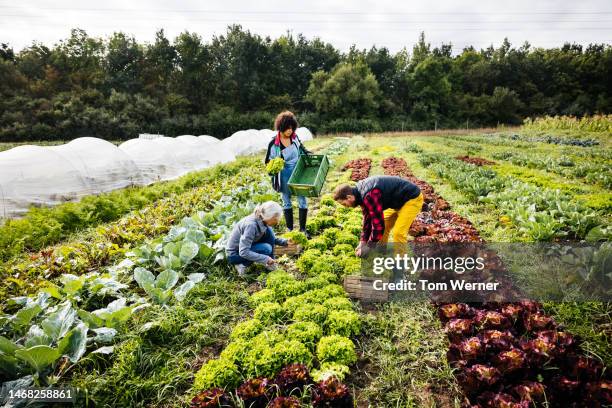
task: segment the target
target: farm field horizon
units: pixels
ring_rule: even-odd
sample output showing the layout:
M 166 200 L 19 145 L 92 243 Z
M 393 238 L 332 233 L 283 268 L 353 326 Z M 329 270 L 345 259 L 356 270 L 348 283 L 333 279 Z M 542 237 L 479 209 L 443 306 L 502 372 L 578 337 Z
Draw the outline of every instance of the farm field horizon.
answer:
M 0 5 L 0 408 L 612 408 L 612 3 L 598 0 L 547 2 L 409 2 L 249 1 L 199 2 L 108 1 L 98 7 L 73 0 L 57 0 L 48 4 L 27 0 Z
M 596 265 L 589 276 L 553 275 L 550 280 L 521 276 L 521 282 L 539 281 L 543 301 L 464 303 L 396 300 L 381 304 L 353 300 L 343 286 L 344 277 L 361 274 L 361 262 L 353 252 L 361 229 L 361 210 L 341 208 L 330 196 L 336 185 L 376 175 L 396 175 L 417 183 L 425 195 L 425 206 L 410 230 L 415 242 L 462 242 L 512 243 L 599 242 L 602 252 L 609 245 L 612 199 L 612 141 L 610 133 L 524 127 L 322 135 L 304 143 L 311 152 L 329 156 L 330 168 L 321 196 L 309 199 L 310 214 L 307 226 L 310 238 L 296 232 L 285 235 L 303 244 L 302 254 L 280 257 L 277 272 L 254 267 L 243 278 L 218 257 L 231 226 L 264 200 L 279 200 L 265 172 L 262 152 L 149 186 L 116 190 L 73 203 L 33 210 L 0 226 L 3 257 L 0 261 L 3 381 L 24 381 L 30 384 L 74 387 L 77 406 L 265 406 L 271 400 L 302 406 L 373 406 L 456 407 L 490 401 L 566 406 L 566 402 L 597 404 L 606 399 L 612 362 L 612 303 L 600 300 L 584 301 L 579 294 L 590 291 L 605 299 L 610 277 Z M 93 208 L 107 208 L 107 217 L 82 219 Z M 41 219 L 54 220 L 53 228 L 39 229 Z M 281 236 L 287 232 L 283 223 L 274 229 Z

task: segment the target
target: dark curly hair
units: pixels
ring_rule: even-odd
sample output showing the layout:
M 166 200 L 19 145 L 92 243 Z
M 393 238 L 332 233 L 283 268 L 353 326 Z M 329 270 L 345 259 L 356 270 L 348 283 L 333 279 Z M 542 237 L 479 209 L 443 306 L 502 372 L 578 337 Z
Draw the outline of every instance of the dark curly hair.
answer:
M 274 124 L 275 130 L 283 132 L 290 128 L 294 131 L 297 129 L 298 125 L 297 119 L 293 113 L 289 111 L 284 111 L 279 113 L 276 118 Z

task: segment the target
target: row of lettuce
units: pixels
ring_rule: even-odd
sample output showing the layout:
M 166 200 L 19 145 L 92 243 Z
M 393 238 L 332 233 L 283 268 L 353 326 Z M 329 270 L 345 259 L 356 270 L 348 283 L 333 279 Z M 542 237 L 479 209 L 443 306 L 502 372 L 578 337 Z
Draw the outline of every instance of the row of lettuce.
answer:
M 44 386 L 60 383 L 71 367 L 85 356 L 112 354 L 117 340 L 122 340 L 133 318 L 148 315 L 139 312 L 152 306 L 174 308 L 176 304 L 182 302 L 193 288 L 206 277 L 205 272 L 224 258 L 223 249 L 233 223 L 250 212 L 256 203 L 276 198 L 265 177 L 258 160 L 244 159 L 236 163 L 210 170 L 208 175 L 200 175 L 196 180 L 208 182 L 198 187 L 195 178 L 193 188 L 165 199 L 96 230 L 86 239 L 47 250 L 10 265 L 10 269 L 4 271 L 14 285 L 5 287 L 6 293 L 31 292 L 29 296 L 8 297 L 2 305 L 0 340 L 0 374 L 5 392 L 33 384 Z M 336 143 L 341 150 L 346 148 L 346 140 Z M 149 237 L 158 237 L 140 246 Z
M 209 360 L 195 375 L 193 407 L 217 406 L 222 400 L 258 406 L 275 406 L 282 401 L 289 406 L 299 406 L 299 401 L 308 402 L 316 406 L 336 406 L 349 400 L 348 388 L 340 383 L 350 371 L 349 367 L 357 361 L 354 342 L 350 339 L 359 334 L 361 327 L 360 317 L 340 283 L 344 275 L 359 272 L 360 262 L 353 252 L 360 229 L 360 215 L 354 211 L 338 207 L 330 197 L 323 197 L 318 213 L 308 222 L 307 229 L 317 236 L 307 241 L 299 232 L 286 235 L 307 248 L 294 263 L 290 262 L 286 265 L 294 270 L 294 274 L 279 269 L 262 276 L 264 288 L 252 294 L 249 301 L 253 311 L 252 317 L 237 324 L 232 331 L 229 343 L 217 358 Z M 301 386 L 287 387 L 286 383 L 297 384 L 300 378 L 309 378 Z

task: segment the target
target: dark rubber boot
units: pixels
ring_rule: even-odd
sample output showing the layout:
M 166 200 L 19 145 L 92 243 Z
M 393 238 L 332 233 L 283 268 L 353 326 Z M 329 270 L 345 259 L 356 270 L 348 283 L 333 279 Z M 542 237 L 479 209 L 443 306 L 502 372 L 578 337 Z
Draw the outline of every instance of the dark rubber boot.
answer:
M 292 208 L 290 209 L 285 209 L 283 210 L 286 224 L 286 226 L 289 231 L 293 230 L 293 223 L 294 225 L 293 218 L 293 210 Z
M 306 227 L 308 209 L 304 209 L 300 208 L 299 211 L 299 224 L 300 232 L 304 233 L 309 240 L 311 235 L 307 232 Z

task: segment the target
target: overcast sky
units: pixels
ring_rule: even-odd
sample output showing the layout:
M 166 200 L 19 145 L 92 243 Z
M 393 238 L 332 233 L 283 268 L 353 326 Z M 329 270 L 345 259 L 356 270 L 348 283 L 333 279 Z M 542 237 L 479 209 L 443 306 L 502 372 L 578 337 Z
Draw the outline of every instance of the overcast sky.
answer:
M 612 0 L 536 1 L 532 0 L 492 1 L 414 0 L 410 1 L 386 0 L 363 0 L 343 1 L 337 0 L 279 1 L 226 0 L 222 2 L 186 0 L 162 1 L 127 0 L 83 1 L 70 0 L 32 1 L 0 0 L 0 43 L 8 43 L 17 51 L 37 41 L 50 46 L 68 36 L 71 28 L 83 28 L 90 36 L 107 37 L 115 31 L 122 31 L 135 36 L 139 42 L 151 42 L 157 29 L 163 28 L 172 40 L 182 31 L 198 32 L 206 41 L 225 32 L 227 25 L 237 23 L 254 33 L 274 38 L 287 32 L 302 33 L 309 38 L 317 36 L 344 51 L 354 44 L 359 48 L 369 48 L 374 45 L 396 51 L 405 46 L 411 48 L 421 31 L 425 31 L 427 40 L 434 46 L 451 41 L 456 52 L 468 44 L 482 49 L 493 43 L 497 47 L 506 36 L 516 47 L 527 40 L 534 46 L 555 47 L 567 42 L 586 44 L 593 42 L 612 44 Z

